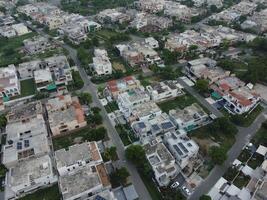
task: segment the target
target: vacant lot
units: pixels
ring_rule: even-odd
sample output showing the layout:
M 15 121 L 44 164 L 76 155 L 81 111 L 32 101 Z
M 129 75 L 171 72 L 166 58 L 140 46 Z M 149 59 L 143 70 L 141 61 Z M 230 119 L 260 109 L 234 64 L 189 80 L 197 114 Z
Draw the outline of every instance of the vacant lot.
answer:
M 36 93 L 36 87 L 34 79 L 33 78 L 31 79 L 23 80 L 20 82 L 21 86 L 21 97 L 23 97 L 33 95 Z

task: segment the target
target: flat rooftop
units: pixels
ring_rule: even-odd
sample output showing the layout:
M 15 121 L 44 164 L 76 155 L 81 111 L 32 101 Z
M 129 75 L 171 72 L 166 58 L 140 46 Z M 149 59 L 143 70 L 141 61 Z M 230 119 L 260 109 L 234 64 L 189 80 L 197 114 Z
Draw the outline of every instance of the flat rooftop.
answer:
M 46 176 L 50 176 L 53 174 L 51 161 L 50 156 L 46 155 L 38 158 L 33 158 L 17 163 L 14 167 L 10 168 L 9 172 L 8 183 L 9 184 L 14 187 L 21 185 L 31 185 L 32 181 L 43 177 L 46 178 Z
M 13 107 L 12 107 L 11 111 L 7 114 L 7 118 L 8 122 L 14 122 L 27 119 L 27 118 L 31 118 L 37 116 L 38 114 L 42 114 L 42 110 L 43 112 L 41 101 L 37 101 L 22 105 L 21 104 L 17 105 Z
M 67 150 L 65 149 L 61 149 L 55 152 L 55 157 L 57 164 L 57 166 L 58 168 L 66 166 L 70 166 L 78 162 L 79 161 L 91 162 L 94 161 L 102 161 L 102 159 L 99 151 L 98 150 L 96 142 L 89 142 L 87 143 L 77 144 L 70 146 Z
M 67 199 L 73 197 L 82 193 L 88 191 L 88 194 L 91 191 L 97 191 L 101 189 L 102 188 L 102 184 L 99 176 L 95 168 L 92 169 L 91 167 L 87 166 L 83 168 L 78 170 L 73 173 L 69 174 L 66 176 L 60 176 L 59 181 L 60 188 L 63 198 L 63 199 Z

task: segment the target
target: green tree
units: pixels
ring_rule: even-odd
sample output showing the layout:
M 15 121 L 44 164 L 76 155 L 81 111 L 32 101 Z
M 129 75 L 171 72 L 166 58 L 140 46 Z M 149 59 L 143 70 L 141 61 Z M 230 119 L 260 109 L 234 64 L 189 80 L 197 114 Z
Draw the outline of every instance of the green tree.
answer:
M 104 153 L 106 157 L 110 160 L 115 161 L 118 159 L 116 148 L 117 147 L 113 146 L 109 148 L 106 148 Z
M 82 104 L 87 104 L 88 105 L 92 103 L 92 97 L 90 93 L 86 92 L 83 92 L 78 95 L 78 96 L 81 103 Z
M 203 94 L 206 93 L 210 92 L 209 91 L 209 87 L 208 89 L 209 83 L 207 80 L 203 79 L 200 79 L 196 81 L 196 85 L 195 86 L 198 91 Z
M 124 185 L 127 183 L 127 179 L 130 175 L 126 167 L 122 167 L 122 168 L 116 170 L 116 174 L 118 177 L 121 184 Z
M 222 165 L 227 158 L 227 153 L 225 149 L 221 147 L 214 146 L 212 147 L 211 147 L 209 151 L 209 155 L 214 163 L 220 165 Z
M 129 160 L 138 167 L 142 167 L 144 164 L 146 160 L 145 151 L 141 145 L 130 145 L 126 150 L 126 154 L 125 154 L 127 159 Z
M 199 200 L 212 200 L 210 196 L 208 195 L 202 195 Z

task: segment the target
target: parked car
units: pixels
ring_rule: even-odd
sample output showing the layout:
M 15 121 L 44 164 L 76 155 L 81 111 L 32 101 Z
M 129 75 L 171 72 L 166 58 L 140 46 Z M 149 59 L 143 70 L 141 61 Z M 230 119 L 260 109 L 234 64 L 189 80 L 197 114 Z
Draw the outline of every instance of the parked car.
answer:
M 183 190 L 188 196 L 192 194 L 191 193 L 188 188 L 187 189 L 184 185 L 182 188 Z
M 180 185 L 178 181 L 174 182 L 171 186 L 171 188 L 176 188 Z

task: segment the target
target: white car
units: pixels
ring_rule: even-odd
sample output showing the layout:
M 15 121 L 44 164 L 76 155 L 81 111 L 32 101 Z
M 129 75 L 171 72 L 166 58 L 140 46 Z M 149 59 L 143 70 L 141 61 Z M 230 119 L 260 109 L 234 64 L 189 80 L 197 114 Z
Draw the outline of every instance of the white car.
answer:
M 171 186 L 171 188 L 176 188 L 180 185 L 179 182 L 175 181 L 177 182 L 174 182 Z
M 182 188 L 184 191 L 188 196 L 192 194 L 191 193 L 188 188 L 187 189 L 184 185 Z

